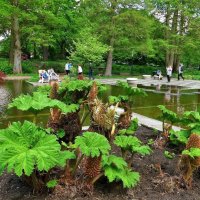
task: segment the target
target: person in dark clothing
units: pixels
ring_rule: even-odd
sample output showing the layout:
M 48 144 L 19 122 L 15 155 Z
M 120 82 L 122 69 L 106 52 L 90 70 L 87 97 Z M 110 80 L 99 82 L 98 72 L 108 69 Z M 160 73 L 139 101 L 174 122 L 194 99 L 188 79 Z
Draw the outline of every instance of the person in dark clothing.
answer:
M 180 64 L 178 70 L 178 80 L 180 80 L 180 76 L 184 81 L 183 72 L 183 66 L 184 65 Z
M 89 70 L 89 77 L 90 81 L 92 78 L 94 81 L 93 70 L 93 69 L 90 65 Z

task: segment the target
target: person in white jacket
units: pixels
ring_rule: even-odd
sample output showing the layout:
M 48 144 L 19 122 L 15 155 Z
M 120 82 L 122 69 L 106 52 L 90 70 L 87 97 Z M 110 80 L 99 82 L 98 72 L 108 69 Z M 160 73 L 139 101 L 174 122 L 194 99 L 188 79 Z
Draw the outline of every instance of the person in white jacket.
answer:
M 83 71 L 82 67 L 80 66 L 82 65 L 78 65 L 78 75 L 82 75 Z
M 170 82 L 172 74 L 172 67 L 170 66 L 169 65 L 166 69 L 167 74 L 167 78 L 168 82 Z

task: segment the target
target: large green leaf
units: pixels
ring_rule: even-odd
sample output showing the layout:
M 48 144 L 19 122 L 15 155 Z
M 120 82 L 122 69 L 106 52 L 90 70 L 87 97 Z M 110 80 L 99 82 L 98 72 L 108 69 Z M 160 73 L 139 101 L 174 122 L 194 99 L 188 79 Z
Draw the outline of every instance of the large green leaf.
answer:
M 104 136 L 94 132 L 86 132 L 82 135 L 84 136 L 78 136 L 75 141 L 75 146 L 79 148 L 81 148 L 80 149 L 82 153 L 83 154 L 87 156 L 96 157 L 100 156 L 100 154 L 108 154 L 108 153 L 111 148 L 111 147 L 108 141 Z
M 138 153 L 142 155 L 149 155 L 151 151 L 150 147 L 147 145 L 143 145 L 142 143 L 137 137 L 131 136 L 119 135 L 121 136 L 116 136 L 114 141 L 114 145 L 115 144 L 121 148 L 121 149 L 130 151 L 130 152 L 134 153 Z
M 57 140 L 57 137 L 53 135 L 49 135 L 43 130 L 37 127 L 31 122 L 25 121 L 23 124 L 16 122 L 6 129 L 0 130 L 0 171 L 2 172 L 7 168 L 8 172 L 14 170 L 17 175 L 21 176 L 23 172 L 28 176 L 32 173 L 35 168 L 41 171 L 47 171 L 53 167 L 57 165 L 64 166 L 66 162 L 66 159 L 74 159 L 75 157 L 74 153 L 66 151 L 61 151 L 61 147 Z
M 125 160 L 121 157 L 115 156 L 116 155 L 112 155 L 106 156 L 105 154 L 102 158 L 102 167 L 111 166 L 116 167 L 118 169 L 124 169 L 122 168 L 127 167 L 127 164 Z
M 171 130 L 170 133 L 170 139 L 173 144 L 177 144 L 181 143 L 186 144 L 191 133 L 189 130 L 183 130 L 177 131 Z
M 126 82 L 118 81 L 117 84 L 117 86 L 122 87 L 125 91 L 127 96 L 131 97 L 134 96 L 141 96 L 139 95 L 143 96 L 147 96 L 146 92 L 142 89 L 137 87 L 133 87 L 131 86 Z
M 133 172 L 129 169 L 127 168 L 127 164 L 124 160 L 123 158 L 112 155 L 109 156 L 103 156 L 102 161 L 102 167 L 104 171 L 105 176 L 108 178 L 109 182 L 118 181 L 122 181 L 123 185 L 124 188 L 128 188 L 133 187 L 138 183 L 140 177 L 138 172 Z
M 15 107 L 20 110 L 24 111 L 28 111 L 37 112 L 47 108 L 59 108 L 62 112 L 66 113 L 70 112 L 74 112 L 78 109 L 78 105 L 75 104 L 67 105 L 59 100 L 53 99 L 48 98 L 47 95 L 43 94 L 39 92 L 34 92 L 32 96 L 28 94 L 26 95 L 21 95 L 15 99 L 14 99 L 12 103 L 9 104 L 9 108 L 11 108 Z
M 182 154 L 187 155 L 189 155 L 191 158 L 200 157 L 200 148 L 192 148 L 188 150 L 184 150 L 182 153 Z
M 179 121 L 179 117 L 178 119 L 177 114 L 172 111 L 167 109 L 164 105 L 158 105 L 158 107 L 162 112 L 162 117 L 160 117 L 164 120 L 166 120 L 172 123 L 178 122 Z

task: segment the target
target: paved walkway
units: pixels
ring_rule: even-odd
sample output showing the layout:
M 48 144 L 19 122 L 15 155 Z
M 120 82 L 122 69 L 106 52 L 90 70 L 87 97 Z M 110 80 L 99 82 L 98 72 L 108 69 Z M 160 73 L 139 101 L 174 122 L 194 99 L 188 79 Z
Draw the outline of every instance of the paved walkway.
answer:
M 141 84 L 145 86 L 158 85 L 178 86 L 181 87 L 195 89 L 200 89 L 200 81 L 196 80 L 178 80 L 174 78 L 171 79 L 171 82 L 168 83 L 166 78 L 163 78 L 163 80 L 155 80 L 151 78 L 152 79 L 139 79 L 135 81 L 135 84 Z M 102 84 L 106 84 L 115 85 L 118 80 L 122 81 L 126 81 L 126 79 L 98 79 Z
M 183 89 L 189 88 L 190 89 L 200 89 L 200 81 L 198 80 L 182 80 L 178 81 L 177 79 L 173 78 L 172 77 L 171 82 L 168 83 L 166 78 L 163 78 L 163 80 L 155 80 L 151 78 L 152 79 L 139 79 L 135 81 L 135 84 L 138 84 L 146 86 L 159 85 L 163 85 L 174 86 L 183 87 Z M 103 84 L 114 85 L 116 85 L 117 81 L 122 81 L 126 82 L 126 79 L 124 78 L 119 79 L 121 78 L 114 79 L 116 78 L 111 79 L 107 78 L 109 79 L 95 79 Z M 43 83 L 33 82 L 28 82 L 30 83 L 34 86 L 40 86 L 45 84 L 46 83 L 41 84 Z
M 135 113 L 132 113 L 132 119 L 137 118 L 138 120 L 139 125 L 141 125 L 154 129 L 159 131 L 163 131 L 162 122 L 148 117 Z M 177 131 L 181 130 L 181 128 L 176 126 L 173 126 L 173 130 Z M 87 130 L 89 127 L 90 126 L 85 126 L 84 125 L 83 130 Z
M 148 117 L 135 113 L 132 113 L 133 117 L 133 118 L 137 118 L 139 123 L 139 124 L 155 129 L 160 131 L 164 130 L 162 128 L 162 122 Z M 173 126 L 173 130 L 177 131 L 181 130 L 181 128 L 176 126 Z
M 151 128 L 161 131 L 163 130 L 162 123 L 161 121 L 147 117 L 133 112 L 132 115 L 132 119 L 137 118 L 140 125 L 143 125 L 148 127 Z M 123 114 L 123 109 L 121 108 L 117 108 L 117 110 L 116 110 L 119 116 L 122 112 Z M 176 132 L 177 131 L 181 130 L 181 128 L 176 126 L 173 126 L 173 128 Z

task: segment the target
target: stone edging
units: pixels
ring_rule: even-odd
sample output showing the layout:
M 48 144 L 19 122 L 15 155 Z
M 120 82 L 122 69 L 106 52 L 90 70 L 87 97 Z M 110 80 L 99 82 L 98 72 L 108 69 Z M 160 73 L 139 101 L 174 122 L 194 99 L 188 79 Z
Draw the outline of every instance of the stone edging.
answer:
M 8 76 L 2 79 L 6 80 L 26 80 L 31 78 L 31 76 Z

